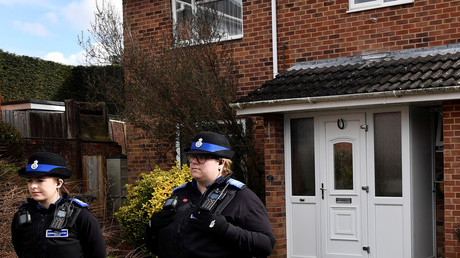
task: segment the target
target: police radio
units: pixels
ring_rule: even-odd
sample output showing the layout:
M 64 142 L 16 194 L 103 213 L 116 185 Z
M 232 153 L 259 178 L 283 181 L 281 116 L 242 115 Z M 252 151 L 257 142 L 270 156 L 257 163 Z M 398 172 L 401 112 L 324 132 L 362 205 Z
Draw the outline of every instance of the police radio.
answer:
M 28 208 L 23 207 L 19 209 L 18 216 L 18 223 L 19 225 L 28 224 L 32 223 L 31 215 L 27 209 Z
M 166 209 L 176 210 L 175 209 L 178 203 L 178 198 L 177 196 L 173 196 L 169 198 L 165 201 L 163 208 L 163 209 L 167 210 Z
M 208 194 L 204 202 L 201 204 L 200 209 L 201 209 L 213 212 L 212 211 L 217 207 L 217 204 L 221 202 L 224 198 L 226 194 L 226 190 L 229 184 L 228 182 L 225 187 L 221 190 L 218 188 L 214 189 L 211 193 Z
M 73 198 L 70 203 L 66 203 L 60 206 L 55 212 L 54 218 L 53 219 L 49 227 L 50 229 L 55 230 L 60 230 L 64 227 L 67 217 L 68 219 L 72 215 L 73 209 L 73 205 L 72 207 Z

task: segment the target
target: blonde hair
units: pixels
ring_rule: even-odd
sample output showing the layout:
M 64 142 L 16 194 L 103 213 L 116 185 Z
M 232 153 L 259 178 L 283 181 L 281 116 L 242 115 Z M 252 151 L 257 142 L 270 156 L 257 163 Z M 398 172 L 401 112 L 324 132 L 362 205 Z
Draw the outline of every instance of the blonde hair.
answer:
M 221 158 L 219 159 L 225 161 L 222 171 L 222 175 L 227 176 L 227 175 L 231 175 L 232 173 L 231 167 L 232 163 L 231 159 L 223 158 Z

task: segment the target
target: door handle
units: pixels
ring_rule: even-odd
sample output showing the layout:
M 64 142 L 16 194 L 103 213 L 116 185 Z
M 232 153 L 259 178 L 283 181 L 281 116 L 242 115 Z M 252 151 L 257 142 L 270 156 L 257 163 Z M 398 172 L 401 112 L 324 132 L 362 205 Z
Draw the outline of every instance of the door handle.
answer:
M 324 191 L 328 190 L 325 188 L 324 187 L 324 183 L 322 183 L 321 186 L 320 191 L 321 189 L 322 198 L 324 201 Z

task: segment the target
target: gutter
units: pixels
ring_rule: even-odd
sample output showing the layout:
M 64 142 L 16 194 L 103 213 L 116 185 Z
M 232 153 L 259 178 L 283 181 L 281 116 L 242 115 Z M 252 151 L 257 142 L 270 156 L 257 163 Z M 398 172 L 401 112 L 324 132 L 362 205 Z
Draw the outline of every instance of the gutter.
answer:
M 354 101 L 368 99 L 384 98 L 385 102 L 380 104 L 394 103 L 396 102 L 400 103 L 405 102 L 404 100 L 393 101 L 390 99 L 399 99 L 400 97 L 417 96 L 426 95 L 458 93 L 460 92 L 460 86 L 449 86 L 445 87 L 441 87 L 405 90 L 398 90 L 379 92 L 341 95 L 310 97 L 282 99 L 247 102 L 239 102 L 231 103 L 230 106 L 238 112 L 245 109 L 275 107 L 274 106 L 280 107 L 290 105 L 306 104 L 314 106 L 320 103 L 328 102 L 349 101 Z M 434 96 L 431 98 L 426 98 L 420 101 L 440 100 Z M 460 96 L 456 96 L 450 99 L 455 99 L 460 98 Z M 417 102 L 413 99 L 412 101 L 406 101 L 407 102 Z

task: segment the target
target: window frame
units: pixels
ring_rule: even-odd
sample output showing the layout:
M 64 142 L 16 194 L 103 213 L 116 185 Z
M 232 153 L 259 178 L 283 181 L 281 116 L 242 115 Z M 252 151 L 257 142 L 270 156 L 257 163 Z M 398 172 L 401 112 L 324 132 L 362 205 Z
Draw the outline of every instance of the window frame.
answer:
M 173 26 L 177 26 L 177 11 L 176 7 L 177 2 L 185 2 L 184 4 L 185 4 L 191 7 L 193 13 L 195 14 L 197 9 L 197 3 L 195 2 L 201 1 L 199 2 L 205 3 L 219 1 L 221 0 L 190 0 L 190 3 L 186 3 L 184 0 L 171 0 L 171 9 L 173 21 Z M 224 41 L 225 41 L 244 38 L 243 37 L 244 33 L 244 26 L 243 5 L 243 1 L 241 0 L 241 34 L 235 35 L 228 35 L 227 31 L 221 32 L 224 36 L 219 40 Z M 223 15 L 226 16 L 230 16 L 224 13 Z M 239 18 L 235 18 L 233 19 L 237 19 Z
M 355 0 L 349 0 L 349 11 L 348 9 L 347 13 L 374 9 L 392 6 L 405 4 L 414 3 L 414 0 L 396 0 L 389 2 L 384 2 L 384 0 L 374 0 L 369 2 L 357 4 L 355 4 Z

